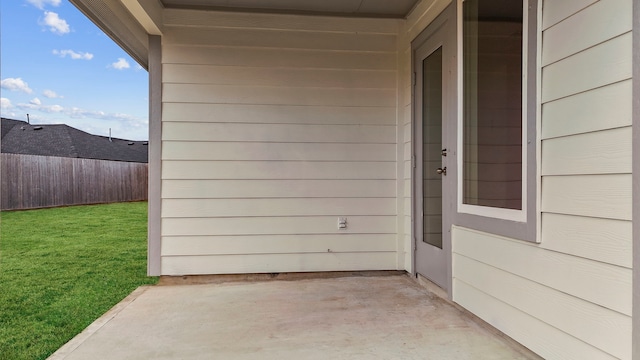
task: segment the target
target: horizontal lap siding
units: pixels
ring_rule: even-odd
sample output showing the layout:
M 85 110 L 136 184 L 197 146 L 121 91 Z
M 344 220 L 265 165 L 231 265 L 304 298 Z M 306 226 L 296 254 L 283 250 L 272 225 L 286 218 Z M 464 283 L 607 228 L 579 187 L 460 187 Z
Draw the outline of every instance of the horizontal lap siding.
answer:
M 168 160 L 225 160 L 248 161 L 308 161 L 312 160 L 319 161 L 367 161 L 371 162 L 382 161 L 395 161 L 395 144 L 386 144 L 312 143 L 248 142 L 239 143 L 235 142 L 213 142 L 209 141 L 191 142 L 166 141 L 163 148 L 164 158 Z
M 165 84 L 163 88 L 163 94 L 165 101 L 188 103 L 251 104 L 284 105 L 300 106 L 309 105 L 350 106 L 379 107 L 388 107 L 395 106 L 395 101 L 392 97 L 395 91 L 386 89 L 354 88 L 321 88 L 299 87 L 261 86 L 241 85 L 243 86 L 225 85 L 181 84 Z
M 167 217 L 185 218 L 232 217 L 280 216 L 285 217 L 316 216 L 320 215 L 329 216 L 339 213 L 344 215 L 395 216 L 394 205 L 395 199 L 391 198 L 304 198 L 270 199 L 163 199 L 163 207 Z
M 185 10 L 166 10 L 163 41 L 162 272 L 167 275 L 192 274 L 398 269 L 396 177 L 396 39 L 398 20 L 327 18 L 286 15 L 231 13 Z M 347 229 L 338 230 L 338 217 L 347 217 Z
M 371 180 L 388 180 L 395 179 L 395 164 L 391 162 L 327 162 L 319 161 L 315 162 L 309 161 L 296 162 L 290 161 L 198 161 L 167 161 L 163 163 L 162 173 L 163 179 L 199 179 L 203 180 L 216 179 L 231 179 L 239 180 L 250 179 L 257 180 L 276 179 L 289 180 L 302 179 Z
M 531 244 L 457 227 L 453 229 L 454 300 L 545 358 L 588 359 L 629 359 L 631 355 L 631 246 L 631 98 L 631 0 L 586 0 L 554 1 L 546 0 L 543 5 L 541 117 L 541 244 Z
M 335 125 L 261 124 L 197 123 L 174 123 L 168 122 L 163 124 L 164 141 L 190 141 L 223 142 L 228 141 L 236 143 L 253 142 L 306 143 L 304 142 L 323 143 L 387 144 L 393 144 L 395 140 L 395 134 L 392 127 L 376 125 Z
M 245 179 L 237 179 L 233 180 L 223 179 L 189 180 L 162 180 L 163 198 L 183 199 L 230 198 L 358 198 L 380 197 L 391 198 L 395 197 L 395 189 L 396 183 L 395 179 L 389 180 L 323 179 L 324 180 L 310 179 L 283 180 Z

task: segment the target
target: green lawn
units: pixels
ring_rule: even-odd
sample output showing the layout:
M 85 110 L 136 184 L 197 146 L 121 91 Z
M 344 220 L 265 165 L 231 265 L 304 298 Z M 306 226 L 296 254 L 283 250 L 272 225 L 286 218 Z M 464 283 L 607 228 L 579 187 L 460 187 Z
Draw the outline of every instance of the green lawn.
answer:
M 156 283 L 157 278 L 146 277 L 147 202 L 139 202 L 8 212 L 2 212 L 0 220 L 0 359 L 44 359 L 125 297 L 139 285 Z

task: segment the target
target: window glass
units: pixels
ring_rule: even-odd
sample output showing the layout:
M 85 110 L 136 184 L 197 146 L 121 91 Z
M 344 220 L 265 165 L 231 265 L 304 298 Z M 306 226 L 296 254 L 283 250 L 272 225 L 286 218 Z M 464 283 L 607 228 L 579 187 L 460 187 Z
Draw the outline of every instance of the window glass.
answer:
M 435 170 L 442 167 L 442 72 L 443 49 L 440 47 L 423 60 L 423 113 L 422 117 L 423 125 L 423 151 L 422 158 L 424 162 L 423 169 L 423 241 L 438 248 L 442 249 L 442 175 Z
M 521 1 L 505 0 L 464 0 L 463 5 L 463 185 L 463 204 L 522 210 L 522 153 L 523 111 L 522 107 L 523 69 L 523 10 Z

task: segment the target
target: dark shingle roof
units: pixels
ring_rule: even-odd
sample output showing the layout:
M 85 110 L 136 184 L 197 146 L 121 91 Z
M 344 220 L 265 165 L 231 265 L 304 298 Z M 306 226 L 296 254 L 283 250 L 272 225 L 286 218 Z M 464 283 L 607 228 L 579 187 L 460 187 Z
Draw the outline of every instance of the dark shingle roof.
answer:
M 148 141 L 134 141 L 122 139 L 93 135 L 63 124 L 57 125 L 41 125 L 27 124 L 26 122 L 2 118 L 1 153 L 7 153 L 95 159 L 135 162 L 148 162 Z
M 0 122 L 0 128 L 1 126 L 0 133 L 0 139 L 4 139 L 5 136 L 14 126 L 24 124 L 24 122 L 23 121 L 8 119 L 2 118 Z

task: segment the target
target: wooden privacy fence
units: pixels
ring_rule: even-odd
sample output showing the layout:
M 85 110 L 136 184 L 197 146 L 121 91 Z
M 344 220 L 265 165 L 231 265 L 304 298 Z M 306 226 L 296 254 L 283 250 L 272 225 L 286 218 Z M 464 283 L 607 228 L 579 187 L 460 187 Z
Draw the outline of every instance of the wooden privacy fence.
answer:
M 102 203 L 147 200 L 148 169 L 146 163 L 140 163 L 87 159 L 11 154 L 0 154 L 1 204 L 1 210 L 8 210 Z

